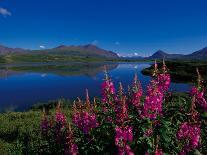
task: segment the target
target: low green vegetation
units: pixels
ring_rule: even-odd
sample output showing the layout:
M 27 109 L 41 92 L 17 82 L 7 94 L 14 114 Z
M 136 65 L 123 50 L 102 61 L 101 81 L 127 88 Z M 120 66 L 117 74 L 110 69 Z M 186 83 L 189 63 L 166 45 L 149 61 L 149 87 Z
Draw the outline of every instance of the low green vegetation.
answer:
M 19 63 L 38 62 L 101 62 L 105 61 L 118 62 L 135 62 L 150 61 L 150 60 L 141 59 L 135 60 L 137 59 L 132 59 L 114 58 L 107 58 L 95 56 L 80 56 L 76 55 L 52 54 L 44 53 L 46 54 L 39 53 L 41 54 L 34 53 L 36 54 L 28 53 L 26 54 L 15 54 L 1 55 L 0 58 L 0 63 L 5 64 Z
M 1 113 L 0 116 L 0 153 L 1 155 L 14 154 L 35 154 L 43 147 L 45 142 L 41 137 L 40 123 L 42 118 L 42 112 L 43 106 L 46 110 L 50 110 L 50 114 L 54 114 L 57 101 L 50 101 L 49 103 L 34 105 L 31 109 L 31 110 L 24 112 L 13 112 Z M 71 110 L 71 102 L 66 100 L 61 100 L 63 110 L 68 119 L 69 123 L 70 122 Z
M 87 61 L 85 62 L 101 61 L 108 60 L 100 57 L 93 57 L 75 56 L 66 55 L 50 54 L 11 54 L 9 55 L 4 55 L 0 56 L 0 63 L 8 64 L 11 63 L 15 63 L 32 62 L 75 62 L 82 62 Z

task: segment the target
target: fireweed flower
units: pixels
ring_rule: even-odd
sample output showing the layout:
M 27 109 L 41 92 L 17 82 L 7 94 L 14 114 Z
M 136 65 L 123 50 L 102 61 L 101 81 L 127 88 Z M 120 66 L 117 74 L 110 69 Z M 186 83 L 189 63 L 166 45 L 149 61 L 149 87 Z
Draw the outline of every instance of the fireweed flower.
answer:
M 110 80 L 106 80 L 108 81 L 104 81 L 101 86 L 102 90 L 102 101 L 107 103 L 111 105 L 112 104 L 113 104 L 111 100 L 111 97 L 113 99 L 114 94 L 115 96 L 115 90 L 113 82 Z
M 160 149 L 156 148 L 155 153 L 154 155 L 163 155 L 163 153 L 162 149 Z
M 118 127 L 118 125 L 115 129 L 116 133 L 115 138 L 115 145 L 117 146 L 118 150 L 118 154 L 122 155 L 126 154 L 128 155 L 132 155 L 134 154 L 129 145 L 128 142 L 132 142 L 133 140 L 133 136 L 132 127 L 128 126 L 122 127 Z
M 184 140 L 185 144 L 182 152 L 189 152 L 190 150 L 194 150 L 199 144 L 201 129 L 200 131 L 200 126 L 196 124 L 191 124 L 187 122 L 185 122 L 181 124 L 177 133 L 177 138 L 180 142 L 180 140 Z
M 142 113 L 142 117 L 146 117 L 150 119 L 156 119 L 158 115 L 161 115 L 162 113 L 162 106 L 164 98 L 164 96 L 165 92 L 169 89 L 170 81 L 170 75 L 166 73 L 166 67 L 164 61 L 163 62 L 163 66 L 165 66 L 162 74 L 158 73 L 157 65 L 155 61 L 155 64 L 154 75 L 156 78 L 152 80 L 151 80 L 150 84 L 147 88 L 147 93 L 146 95 L 144 104 Z
M 169 73 L 168 75 L 168 70 L 166 65 L 164 59 L 163 60 L 162 73 L 158 74 L 157 77 L 158 85 L 163 92 L 164 93 L 168 90 L 171 82 L 170 75 Z
M 116 113 L 116 122 L 121 124 L 125 122 L 128 118 L 128 107 L 126 103 L 126 98 L 124 95 L 121 100 L 120 99 L 116 105 L 115 111 Z
M 56 112 L 55 116 L 55 120 L 57 124 L 58 124 L 62 127 L 64 127 L 66 123 L 66 118 L 64 114 L 60 112 Z
M 207 111 L 207 100 L 205 99 L 204 90 L 202 89 L 198 90 L 200 89 L 198 88 L 194 86 L 193 88 L 192 86 L 191 92 L 191 96 L 194 97 L 195 97 L 195 101 L 196 105 L 200 106 L 203 110 Z
M 62 113 L 60 106 L 60 102 L 59 102 L 56 108 L 55 119 L 55 126 L 54 126 L 56 137 L 56 141 L 59 143 L 61 143 L 62 139 L 62 136 L 63 132 L 62 132 L 65 127 L 66 127 L 67 121 L 66 117 L 64 113 Z
M 47 134 L 48 131 L 50 127 L 50 123 L 46 115 L 45 110 L 44 108 L 43 110 L 43 114 L 40 127 L 41 127 L 41 130 L 43 134 Z
M 74 114 L 72 120 L 75 125 L 85 134 L 88 134 L 92 129 L 97 127 L 98 125 L 98 123 L 96 119 L 96 115 L 92 113 L 84 112 L 84 111 L 82 112 L 78 112 Z
M 159 85 L 158 83 L 158 85 L 163 92 L 166 92 L 169 88 L 171 80 L 170 79 L 170 75 L 165 73 L 161 73 L 163 74 L 159 74 L 157 77 Z
M 120 82 L 118 94 L 117 101 L 115 105 L 116 121 L 117 123 L 121 124 L 125 122 L 128 118 L 128 106 L 126 102 L 127 102 L 126 97 L 124 94 L 124 92 L 122 84 Z
M 109 77 L 106 71 L 105 72 L 105 78 L 103 83 L 101 84 L 102 100 L 103 103 L 107 103 L 110 106 L 114 106 L 114 103 L 117 98 L 116 99 L 115 89 L 114 85 L 112 81 Z M 107 108 L 105 107 L 106 108 L 105 111 L 107 111 Z
M 206 94 L 203 92 L 205 92 L 203 87 L 202 85 L 202 81 L 201 76 L 198 69 L 196 69 L 198 77 L 197 80 L 197 86 L 193 86 L 190 93 L 191 93 L 191 95 L 194 100 L 195 104 L 199 106 L 205 111 L 207 111 L 207 101 L 204 94 Z
M 86 89 L 86 103 L 84 104 L 83 105 L 79 98 L 78 102 L 76 107 L 76 103 L 74 103 L 73 113 L 72 117 L 72 121 L 84 134 L 88 134 L 92 129 L 97 127 L 100 124 L 97 122 L 96 115 L 94 112 L 94 107 L 95 105 L 96 107 L 96 102 L 94 99 L 94 106 L 92 105 L 90 103 L 89 94 L 88 96 L 88 92 Z M 79 109 L 77 107 L 78 105 Z
M 74 142 L 73 132 L 72 132 L 70 124 L 69 125 L 65 141 L 65 148 L 64 149 L 65 155 L 74 155 L 78 154 L 78 147 Z
M 132 86 L 130 94 L 131 94 L 131 101 L 132 105 L 136 107 L 137 108 L 141 106 L 141 98 L 143 93 L 141 84 L 139 80 L 138 79 L 137 74 L 135 74 L 134 80 Z
M 161 115 L 162 110 L 162 106 L 163 98 L 164 96 L 162 92 L 159 88 L 160 87 L 157 87 L 153 88 L 152 86 L 148 86 L 147 93 L 144 104 L 142 113 L 142 117 L 146 117 L 150 119 L 156 119 L 156 118 L 160 113 Z
M 154 129 L 150 128 L 146 130 L 144 134 L 144 137 L 149 137 L 153 134 L 153 130 Z

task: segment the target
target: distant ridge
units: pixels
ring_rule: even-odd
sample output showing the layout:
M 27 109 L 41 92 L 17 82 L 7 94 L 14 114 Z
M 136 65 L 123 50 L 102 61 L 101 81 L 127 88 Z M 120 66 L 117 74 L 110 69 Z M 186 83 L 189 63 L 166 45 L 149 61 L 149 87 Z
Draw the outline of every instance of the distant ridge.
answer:
M 193 58 L 202 59 L 206 59 L 207 57 L 207 47 L 206 47 L 202 49 L 194 52 L 191 54 L 185 56 L 188 58 Z
M 134 59 L 138 60 L 143 59 L 164 59 L 162 58 L 169 59 L 177 59 L 202 60 L 206 60 L 207 58 L 207 47 L 204 48 L 187 55 L 179 54 L 170 54 L 164 51 L 160 50 L 156 51 L 155 53 L 148 57 L 135 57 L 137 56 L 131 57 L 119 57 L 118 54 L 112 51 L 106 50 L 92 44 L 88 44 L 86 45 L 69 45 L 71 46 L 65 45 L 61 45 L 54 48 L 49 49 L 35 50 L 28 50 L 20 48 L 11 48 L 6 46 L 0 45 L 0 55 L 19 54 L 17 55 L 25 54 L 23 55 L 34 54 L 40 54 L 46 55 L 44 54 L 55 55 L 64 55 L 68 56 L 87 57 L 97 57 L 113 59 L 119 59 L 117 58 L 124 59 Z
M 162 58 L 169 59 L 188 59 L 193 60 L 191 59 L 198 60 L 206 60 L 207 58 L 207 47 L 206 47 L 202 49 L 194 52 L 191 54 L 186 55 L 178 54 L 169 54 L 161 50 L 159 50 L 156 52 L 151 56 L 146 58 L 147 59 L 164 59 Z
M 92 57 L 96 57 L 113 58 L 118 58 L 118 55 L 115 53 L 111 51 L 105 50 L 96 46 L 91 44 L 86 44 L 88 45 L 81 45 L 75 46 L 73 45 L 69 46 L 65 45 L 61 45 L 57 47 L 51 49 L 33 50 L 27 50 L 19 48 L 11 48 L 1 45 L 0 46 L 0 55 L 17 54 L 53 54 L 60 55 L 75 56 Z
M 180 58 L 184 56 L 181 54 L 169 54 L 161 50 L 158 50 L 158 51 L 153 54 L 153 55 L 148 58 L 151 59 L 163 59 L 163 58 L 167 59 L 171 59 Z
M 80 45 L 76 46 L 72 45 L 71 46 L 61 45 L 52 49 L 46 50 L 49 52 L 59 54 L 57 53 L 62 54 L 70 55 L 85 56 L 89 56 L 93 57 L 94 55 L 94 57 L 98 56 L 99 57 L 114 58 L 118 58 L 118 55 L 115 53 L 111 51 L 105 50 L 96 46 L 91 44 L 86 44 L 88 45 Z
M 26 52 L 27 50 L 19 48 L 11 48 L 1 45 L 0 46 L 0 55 L 5 55 L 14 53 L 17 54 L 21 54 Z

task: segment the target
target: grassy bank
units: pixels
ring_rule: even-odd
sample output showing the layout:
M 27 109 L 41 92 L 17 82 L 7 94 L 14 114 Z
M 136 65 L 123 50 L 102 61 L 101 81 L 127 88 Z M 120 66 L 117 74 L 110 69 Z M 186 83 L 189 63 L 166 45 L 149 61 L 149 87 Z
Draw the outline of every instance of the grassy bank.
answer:
M 53 101 L 51 102 L 46 104 L 36 105 L 31 108 L 31 110 L 24 112 L 13 112 L 1 113 L 0 116 L 0 154 L 4 155 L 11 154 L 36 154 L 34 153 L 43 147 L 44 147 L 44 140 L 41 139 L 40 124 L 42 116 L 42 111 L 43 107 L 50 111 L 51 115 L 55 113 L 55 107 L 57 102 Z M 70 101 L 62 100 L 62 105 L 63 111 L 67 117 L 69 122 L 70 122 L 71 110 L 71 105 Z
M 22 63 L 41 62 L 101 62 L 105 61 L 118 62 L 147 62 L 152 60 L 138 59 L 132 59 L 114 58 L 107 58 L 95 56 L 83 56 L 73 55 L 75 56 L 70 55 L 52 54 L 36 54 L 28 53 L 26 54 L 17 54 L 1 55 L 0 58 L 0 63 L 3 64 Z

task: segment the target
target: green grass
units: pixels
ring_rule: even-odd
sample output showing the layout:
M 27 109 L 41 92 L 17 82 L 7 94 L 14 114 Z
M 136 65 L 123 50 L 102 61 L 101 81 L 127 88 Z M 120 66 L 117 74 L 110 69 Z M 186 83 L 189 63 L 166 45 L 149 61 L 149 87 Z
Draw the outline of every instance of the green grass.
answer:
M 52 102 L 33 106 L 31 110 L 24 112 L 13 112 L 1 113 L 0 116 L 0 153 L 1 155 L 14 154 L 27 154 L 25 153 L 33 154 L 44 145 L 44 141 L 41 139 L 40 124 L 42 116 L 42 110 L 43 106 L 47 108 L 45 109 L 50 109 L 50 113 L 53 114 L 55 113 L 55 104 L 58 103 L 54 101 Z M 70 102 L 66 100 L 62 100 L 62 105 L 63 109 L 62 109 L 65 114 L 66 115 L 69 122 L 71 121 L 71 102 Z

